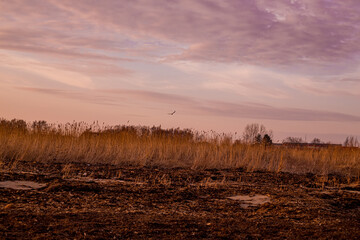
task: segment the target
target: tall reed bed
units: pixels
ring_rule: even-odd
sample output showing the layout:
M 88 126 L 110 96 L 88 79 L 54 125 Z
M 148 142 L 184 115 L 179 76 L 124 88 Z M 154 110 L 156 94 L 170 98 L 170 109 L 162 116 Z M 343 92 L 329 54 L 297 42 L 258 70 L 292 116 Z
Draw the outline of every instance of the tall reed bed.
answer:
M 45 122 L 39 121 L 28 124 L 20 120 L 0 120 L 0 163 L 7 165 L 15 164 L 19 161 L 42 162 L 50 163 L 55 162 L 71 162 L 100 163 L 121 165 L 177 167 L 204 168 L 243 168 L 249 171 L 264 170 L 280 172 L 327 174 L 334 173 L 343 175 L 360 176 L 360 148 L 333 147 L 325 148 L 292 148 L 281 146 L 267 146 L 259 144 L 245 144 L 238 141 L 234 142 L 231 136 L 214 134 L 199 133 L 191 130 L 169 129 L 165 130 L 158 127 L 113 126 L 100 126 L 96 123 L 89 125 L 83 122 L 60 125 L 50 125 Z

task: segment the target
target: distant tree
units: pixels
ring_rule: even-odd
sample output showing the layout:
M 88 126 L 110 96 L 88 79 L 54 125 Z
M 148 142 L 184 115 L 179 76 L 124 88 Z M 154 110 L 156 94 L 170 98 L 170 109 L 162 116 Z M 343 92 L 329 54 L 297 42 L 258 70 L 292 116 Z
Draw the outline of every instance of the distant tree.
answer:
M 257 143 L 261 143 L 263 139 L 264 136 L 267 135 L 271 138 L 272 136 L 272 131 L 270 130 L 266 130 L 265 126 L 261 124 L 253 123 L 252 124 L 248 124 L 245 128 L 243 133 L 243 137 L 242 138 L 245 143 L 251 143 L 249 144 Z
M 288 137 L 284 139 L 283 142 L 284 143 L 304 143 L 303 139 L 300 137 Z
M 262 139 L 262 144 L 264 144 L 266 146 L 272 145 L 272 141 L 271 137 L 267 134 L 266 133 Z
M 323 142 L 318 138 L 314 138 L 311 143 L 314 144 L 319 144 Z
M 344 146 L 349 147 L 359 147 L 359 142 L 357 138 L 353 136 L 348 136 L 345 141 L 344 144 Z

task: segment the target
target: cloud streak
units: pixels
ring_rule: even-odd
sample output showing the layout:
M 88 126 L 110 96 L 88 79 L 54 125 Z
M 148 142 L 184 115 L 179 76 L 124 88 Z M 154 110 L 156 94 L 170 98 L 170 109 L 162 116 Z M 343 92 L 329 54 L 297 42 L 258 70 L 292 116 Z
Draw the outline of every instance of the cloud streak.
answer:
M 3 49 L 16 51 L 33 53 L 46 55 L 59 58 L 59 57 L 66 58 L 94 59 L 104 61 L 135 61 L 135 59 L 130 58 L 110 56 L 107 52 L 98 53 L 94 53 L 99 50 L 116 51 L 122 50 L 116 46 L 116 42 L 100 38 L 96 38 L 89 36 L 77 36 L 75 39 L 71 34 L 71 32 L 60 33 L 53 30 L 51 32 L 47 29 L 35 29 L 31 30 L 27 29 L 17 28 L 10 29 L 4 25 L 0 28 L 1 31 L 0 36 L 0 49 Z
M 49 64 L 45 64 L 36 60 L 30 58 L 17 56 L 12 56 L 4 54 L 0 51 L 1 60 L 2 66 L 27 72 L 27 73 L 34 74 L 39 77 L 48 79 L 53 81 L 62 83 L 70 86 L 84 88 L 93 88 L 93 82 L 91 78 L 84 74 L 72 71 L 59 69 L 55 68 Z
M 120 103 L 136 101 L 139 105 L 146 103 L 153 103 L 170 104 L 174 106 L 183 108 L 187 114 L 208 115 L 226 117 L 263 119 L 276 120 L 301 121 L 333 121 L 360 122 L 360 116 L 328 111 L 321 111 L 296 108 L 278 108 L 263 104 L 249 103 L 240 104 L 227 102 L 199 99 L 170 94 L 148 91 L 144 91 L 121 89 L 111 90 L 89 91 L 71 91 L 55 89 L 31 88 L 20 87 L 17 89 L 38 93 L 53 95 L 66 98 L 74 98 L 80 100 L 98 104 L 111 105 L 116 105 Z
M 327 111 L 320 111 L 307 109 L 293 108 L 279 108 L 266 105 L 261 106 L 252 104 L 237 104 L 225 102 L 213 101 L 209 101 L 207 107 L 201 106 L 196 107 L 204 112 L 213 114 L 219 116 L 226 116 L 242 118 L 264 119 L 275 120 L 302 121 L 356 121 L 356 122 L 360 121 L 360 116 L 353 115 Z

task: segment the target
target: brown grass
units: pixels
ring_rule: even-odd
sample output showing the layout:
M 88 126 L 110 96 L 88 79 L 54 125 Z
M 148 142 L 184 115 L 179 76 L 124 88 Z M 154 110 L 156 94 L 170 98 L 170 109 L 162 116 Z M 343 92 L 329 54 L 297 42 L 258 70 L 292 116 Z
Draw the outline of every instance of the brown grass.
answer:
M 158 127 L 153 128 L 128 126 L 100 126 L 96 123 L 89 125 L 82 122 L 62 125 L 50 125 L 43 122 L 35 122 L 29 125 L 20 120 L 0 120 L 0 163 L 9 166 L 15 166 L 18 161 L 43 162 L 62 162 L 69 163 L 73 162 L 100 163 L 122 165 L 177 167 L 187 167 L 195 169 L 204 168 L 243 168 L 249 171 L 262 170 L 281 172 L 327 174 L 339 174 L 349 176 L 360 176 L 360 148 L 331 147 L 327 148 L 290 148 L 278 146 L 268 146 L 238 143 L 234 143 L 231 136 L 211 134 L 210 137 L 204 133 L 199 133 L 189 130 L 171 129 L 165 130 Z M 68 169 L 63 169 L 65 174 Z

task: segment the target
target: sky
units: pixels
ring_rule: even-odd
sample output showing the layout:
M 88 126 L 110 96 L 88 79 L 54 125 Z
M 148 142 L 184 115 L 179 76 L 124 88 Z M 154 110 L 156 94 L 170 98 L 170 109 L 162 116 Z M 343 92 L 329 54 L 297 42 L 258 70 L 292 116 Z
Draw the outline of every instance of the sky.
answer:
M 107 0 L 0 0 L 0 117 L 7 119 L 44 120 L 54 123 L 63 123 L 75 121 L 91 122 L 95 120 L 111 125 L 118 124 L 189 128 L 201 131 L 214 131 L 240 135 L 247 123 L 260 123 L 273 130 L 275 142 L 289 136 L 298 137 L 311 141 L 314 137 L 341 144 L 347 136 L 360 136 L 360 2 L 356 0 L 223 0 L 133 0 L 129 1 Z M 176 110 L 174 115 L 167 114 Z

